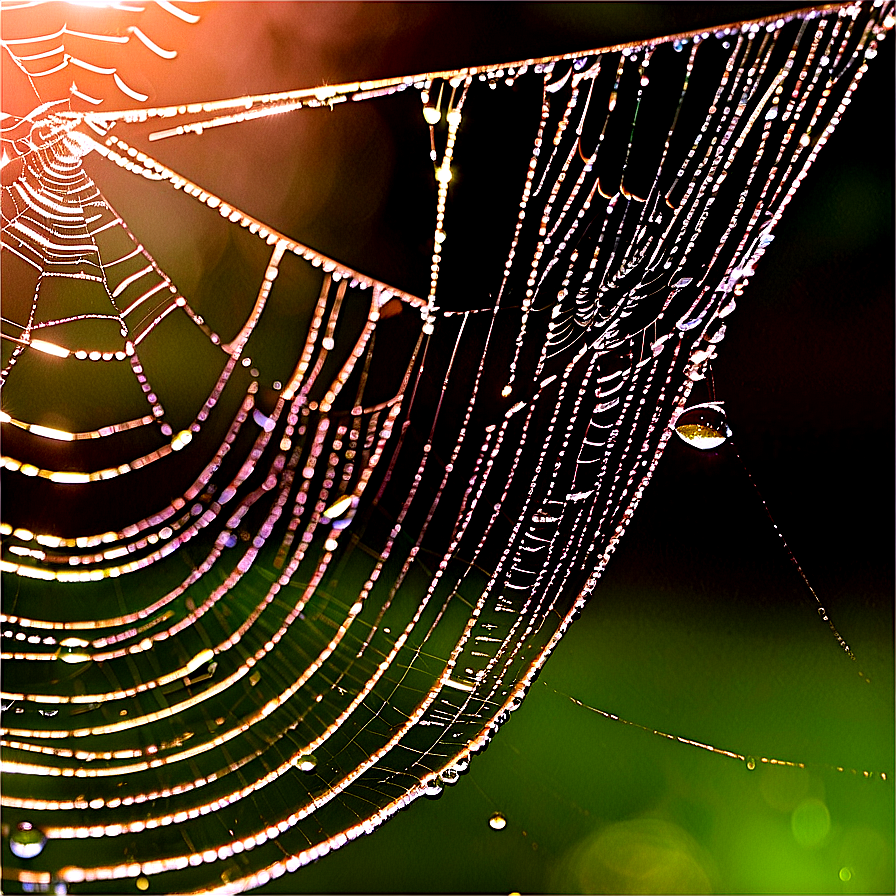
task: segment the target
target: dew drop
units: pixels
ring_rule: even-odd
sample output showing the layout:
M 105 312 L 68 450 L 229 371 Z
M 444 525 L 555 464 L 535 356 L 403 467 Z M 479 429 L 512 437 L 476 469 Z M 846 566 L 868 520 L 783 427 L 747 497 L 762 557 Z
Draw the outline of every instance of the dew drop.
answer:
M 64 640 L 56 654 L 56 658 L 67 664 L 77 664 L 91 661 L 91 656 L 87 649 L 88 643 L 73 638 Z
M 736 302 L 733 298 L 732 300 L 720 309 L 717 316 L 720 318 L 726 317 L 735 310 L 736 306 Z
M 426 796 L 435 799 L 441 796 L 443 789 L 440 785 L 437 779 L 433 779 L 425 784 L 424 792 Z
M 651 351 L 653 356 L 655 357 L 659 355 L 663 349 L 663 347 L 669 337 L 662 337 L 651 344 Z
M 315 772 L 317 765 L 317 760 L 314 754 L 306 754 L 293 757 L 291 763 L 294 767 L 304 772 L 308 773 Z
M 460 775 L 456 768 L 447 768 L 439 775 L 441 783 L 448 785 L 454 785 L 459 781 Z
M 498 831 L 502 830 L 506 827 L 507 823 L 506 817 L 501 812 L 496 812 L 489 818 L 488 825 L 494 830 Z
M 746 757 L 746 765 L 747 769 L 751 771 L 756 769 L 756 760 L 751 756 Z
M 28 821 L 23 821 L 18 824 L 9 841 L 11 852 L 20 859 L 30 859 L 36 857 L 42 852 L 47 840 L 46 836 L 40 829 L 35 827 Z
M 727 423 L 723 409 L 719 405 L 712 403 L 707 403 L 686 408 L 679 417 L 675 425 L 675 431 L 683 441 L 700 450 L 711 450 L 720 446 L 733 434 Z

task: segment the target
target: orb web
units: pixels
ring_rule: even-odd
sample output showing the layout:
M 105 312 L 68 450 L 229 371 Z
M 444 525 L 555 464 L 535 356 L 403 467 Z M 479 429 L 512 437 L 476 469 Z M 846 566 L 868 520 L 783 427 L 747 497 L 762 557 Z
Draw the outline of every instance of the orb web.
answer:
M 29 857 L 15 874 L 24 884 L 88 890 L 98 882 L 127 879 L 158 892 L 242 892 L 291 872 L 373 829 L 415 799 L 453 785 L 521 701 L 541 667 L 596 586 L 659 461 L 691 393 L 723 340 L 726 325 L 795 190 L 839 120 L 893 19 L 891 4 L 878 3 L 818 9 L 655 41 L 544 59 L 174 107 L 78 112 L 66 101 L 41 103 L 28 116 L 3 118 L 3 573 L 3 807 Z M 425 296 L 378 279 L 304 244 L 155 157 L 152 144 L 252 121 L 371 102 L 401 109 L 412 94 L 434 176 L 432 257 Z M 476 239 L 452 221 L 452 185 L 474 157 L 487 157 L 490 112 L 527 135 L 514 168 L 520 207 L 488 242 L 489 256 L 466 278 Z M 139 208 L 156 205 L 188 219 L 225 240 L 218 282 L 182 288 L 169 271 L 163 234 L 143 234 L 131 221 Z M 227 281 L 229 302 L 208 300 Z M 106 198 L 123 181 L 122 204 Z

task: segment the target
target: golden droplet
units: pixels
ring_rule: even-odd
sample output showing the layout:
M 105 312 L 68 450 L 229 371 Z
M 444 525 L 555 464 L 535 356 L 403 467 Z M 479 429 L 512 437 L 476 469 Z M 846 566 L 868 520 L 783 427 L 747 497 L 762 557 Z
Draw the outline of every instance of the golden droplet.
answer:
M 723 409 L 720 405 L 711 402 L 686 408 L 678 418 L 675 427 L 675 431 L 681 439 L 693 447 L 702 450 L 710 450 L 723 444 L 732 434 L 731 430 L 727 423 Z

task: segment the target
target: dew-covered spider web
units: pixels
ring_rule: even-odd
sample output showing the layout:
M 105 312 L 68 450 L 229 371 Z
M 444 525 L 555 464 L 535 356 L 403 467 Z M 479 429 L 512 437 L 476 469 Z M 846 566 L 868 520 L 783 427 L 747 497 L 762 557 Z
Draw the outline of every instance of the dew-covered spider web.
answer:
M 172 51 L 134 24 L 113 37 L 54 26 L 39 35 L 15 32 L 15 15 L 33 4 L 11 4 L 4 14 L 4 61 L 41 102 L 3 118 L 3 720 L 4 821 L 18 858 L 12 885 L 84 892 L 124 885 L 161 892 L 242 892 L 294 871 L 376 827 L 414 800 L 455 783 L 522 700 L 549 655 L 596 587 L 690 398 L 722 344 L 727 323 L 797 188 L 841 118 L 894 18 L 891 2 L 827 7 L 668 38 L 557 57 L 178 106 L 114 110 L 82 81 L 67 87 L 73 69 L 142 104 L 141 87 L 72 46 L 133 41 L 163 58 Z M 205 181 L 190 149 L 218 128 L 287 127 L 306 116 L 339 116 L 369 103 L 418 122 L 412 150 L 432 160 L 432 179 L 420 187 L 429 218 L 430 279 L 418 289 L 380 280 L 297 239 Z M 488 190 L 495 182 L 512 185 L 519 203 L 481 218 L 451 218 L 454 188 Z M 202 253 L 205 238 L 223 247 L 209 277 L 194 278 L 190 252 Z M 42 86 L 57 74 L 71 94 L 62 100 Z M 197 17 L 164 2 L 160 10 L 186 24 Z M 173 249 L 166 233 L 203 234 Z

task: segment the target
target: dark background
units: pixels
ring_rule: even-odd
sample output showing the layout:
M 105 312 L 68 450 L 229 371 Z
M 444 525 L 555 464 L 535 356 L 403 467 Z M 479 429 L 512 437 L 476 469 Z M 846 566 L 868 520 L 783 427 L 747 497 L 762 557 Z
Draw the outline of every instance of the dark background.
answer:
M 840 651 L 774 531 L 731 446 L 707 455 L 672 442 L 588 610 L 554 654 L 526 702 L 459 784 L 436 802 L 419 803 L 374 834 L 266 888 L 271 892 L 577 892 L 893 892 L 893 40 L 889 38 L 790 208 L 729 324 L 713 373 L 716 396 L 725 402 L 738 451 L 817 594 L 857 656 L 855 665 Z M 183 102 L 577 51 L 778 13 L 792 4 L 439 3 L 226 3 L 192 7 L 203 20 L 190 26 L 167 19 L 149 35 L 181 51 L 174 63 L 134 54 L 121 72 L 155 104 Z M 298 133 L 276 119 L 152 146 L 155 155 L 294 237 L 361 270 L 419 294 L 426 273 L 433 200 L 396 191 L 406 146 L 388 115 L 369 102 L 342 126 L 336 151 L 314 121 Z M 640 724 L 744 754 L 806 762 L 807 770 L 747 765 L 602 718 L 566 696 Z M 216 256 L 186 224 L 164 221 L 172 252 L 207 259 L 191 274 L 198 289 Z M 498 809 L 509 819 L 503 832 L 490 831 L 486 820 Z

